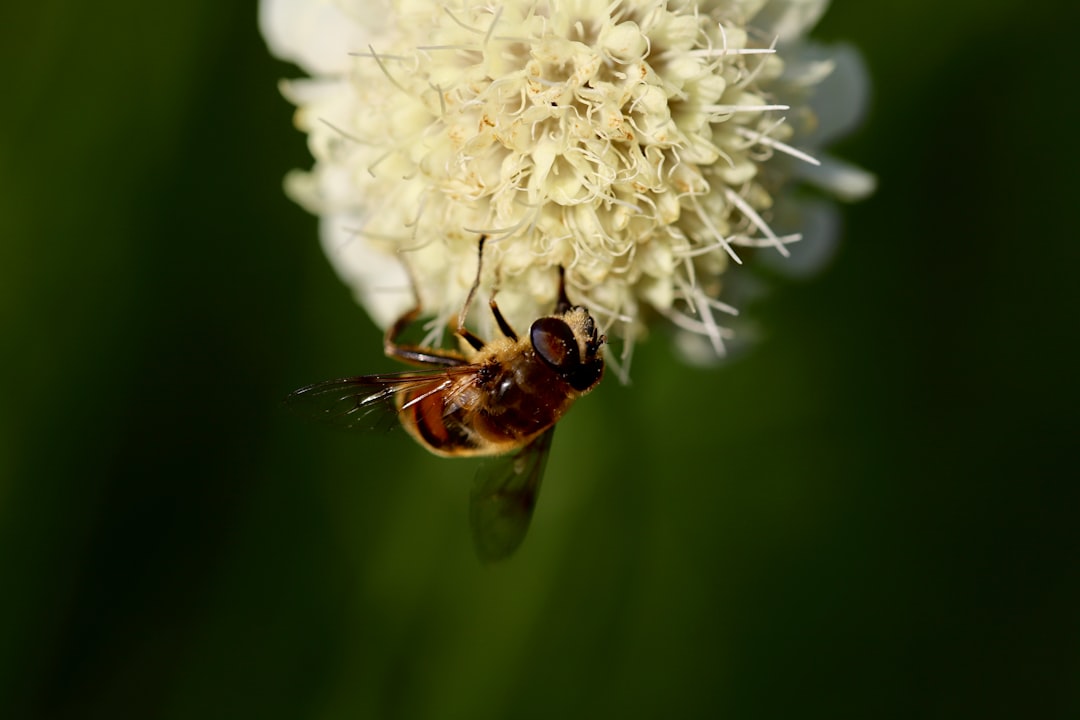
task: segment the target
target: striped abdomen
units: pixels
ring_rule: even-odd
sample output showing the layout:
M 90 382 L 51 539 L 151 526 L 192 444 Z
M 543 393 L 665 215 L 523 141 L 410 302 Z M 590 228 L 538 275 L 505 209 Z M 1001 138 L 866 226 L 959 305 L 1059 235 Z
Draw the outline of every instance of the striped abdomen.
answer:
M 531 352 L 525 352 L 503 363 L 493 358 L 466 374 L 442 376 L 430 386 L 411 389 L 399 396 L 401 422 L 416 439 L 435 453 L 449 456 L 494 455 L 518 449 L 555 423 L 579 394 Z

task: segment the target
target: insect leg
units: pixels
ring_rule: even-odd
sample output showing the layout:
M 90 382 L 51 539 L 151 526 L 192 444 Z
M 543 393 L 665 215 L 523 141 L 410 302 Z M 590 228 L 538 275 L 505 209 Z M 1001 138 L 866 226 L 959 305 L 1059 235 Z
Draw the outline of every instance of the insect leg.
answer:
M 422 305 L 417 287 L 409 267 L 405 264 L 406 271 L 409 276 L 414 299 L 414 306 L 397 319 L 386 331 L 384 337 L 384 355 L 408 363 L 424 366 L 436 366 L 451 367 L 466 364 L 466 360 L 458 354 L 452 351 L 398 343 L 397 339 L 401 334 L 421 313 Z
M 483 249 L 486 239 L 486 235 L 481 235 L 478 244 L 478 259 L 477 274 L 464 302 L 462 310 L 458 318 L 456 334 L 462 338 L 477 351 L 482 350 L 486 345 L 483 340 L 467 329 L 464 325 L 467 314 L 480 283 L 481 278 L 483 255 Z
M 493 295 L 489 302 L 489 306 L 492 312 L 498 326 L 503 335 L 513 341 L 517 341 L 518 337 L 513 329 L 505 319 L 500 310 Z
M 489 307 L 500 331 L 504 337 L 516 342 L 518 340 L 518 336 L 502 314 L 495 299 L 501 282 L 501 275 L 498 268 L 495 269 L 495 279 L 491 296 L 489 300 Z
M 573 303 L 571 303 L 566 293 L 565 270 L 563 266 L 559 264 L 558 268 L 559 280 L 559 298 L 555 310 L 557 314 L 565 313 L 573 307 Z

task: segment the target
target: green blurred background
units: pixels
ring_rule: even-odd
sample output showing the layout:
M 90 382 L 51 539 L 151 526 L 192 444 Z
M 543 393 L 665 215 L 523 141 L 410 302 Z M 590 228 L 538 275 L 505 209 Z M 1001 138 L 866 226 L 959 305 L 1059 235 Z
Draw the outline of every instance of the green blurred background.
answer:
M 1080 717 L 1080 595 L 1075 462 L 1077 232 L 1069 217 L 1078 189 L 1077 119 L 1071 104 L 1077 12 L 1047 1 L 836 0 L 816 37 L 858 43 L 876 84 L 868 125 L 834 150 L 880 174 L 880 192 L 846 211 L 846 236 L 833 265 L 808 282 L 773 280 L 773 292 L 748 310 L 767 335 L 748 354 L 712 372 L 681 367 L 663 338 L 639 348 L 630 388 L 609 381 L 571 413 L 558 434 L 534 525 L 519 555 L 501 567 L 480 568 L 472 556 L 465 507 L 474 462 L 434 459 L 401 434 L 357 436 L 298 421 L 278 408 L 283 394 L 312 380 L 390 368 L 379 352 L 378 332 L 335 278 L 316 244 L 316 221 L 282 196 L 282 174 L 310 161 L 275 82 L 298 72 L 270 58 L 256 30 L 254 3 L 38 2 L 0 9 L 0 54 L 10 82 L 0 115 L 0 297 L 4 394 L 0 409 L 0 712 L 4 718 L 543 718 L 548 717 L 903 718 Z

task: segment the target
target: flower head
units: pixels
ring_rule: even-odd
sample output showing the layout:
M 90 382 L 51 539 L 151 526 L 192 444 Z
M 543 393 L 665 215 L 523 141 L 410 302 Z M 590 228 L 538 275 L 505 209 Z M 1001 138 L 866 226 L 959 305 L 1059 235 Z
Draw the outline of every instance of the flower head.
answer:
M 589 307 L 609 335 L 624 340 L 624 359 L 654 317 L 667 318 L 721 353 L 726 332 L 713 315 L 734 310 L 719 300 L 724 273 L 753 246 L 784 256 L 802 233 L 774 231 L 771 218 L 781 215 L 777 202 L 795 177 L 805 176 L 854 198 L 869 191 L 873 181 L 861 171 L 810 156 L 834 127 L 850 124 L 860 109 L 857 55 L 846 50 L 837 55 L 803 42 L 804 34 L 826 8 L 827 0 L 415 0 L 385 0 L 379 9 L 368 0 L 262 0 L 262 29 L 275 53 L 299 64 L 314 78 L 284 83 L 285 95 L 298 106 L 297 125 L 308 134 L 315 166 L 287 178 L 288 193 L 320 217 L 325 250 L 376 321 L 386 327 L 412 303 L 412 282 L 437 333 L 458 313 L 476 274 L 478 238 L 486 235 L 483 287 L 497 293 L 503 313 L 518 327 L 550 312 L 557 296 L 557 266 L 564 266 L 572 300 Z M 834 91 L 832 116 L 817 112 L 810 100 L 838 63 L 854 66 L 856 81 Z

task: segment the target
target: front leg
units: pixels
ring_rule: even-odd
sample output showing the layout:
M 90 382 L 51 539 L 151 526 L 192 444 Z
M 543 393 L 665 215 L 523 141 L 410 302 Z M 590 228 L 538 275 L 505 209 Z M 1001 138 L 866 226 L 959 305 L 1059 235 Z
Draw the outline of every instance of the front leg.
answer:
M 415 302 L 414 306 L 395 321 L 386 331 L 384 337 L 384 354 L 400 361 L 421 366 L 453 367 L 469 363 L 461 354 L 453 351 L 408 344 L 401 344 L 396 341 L 401 334 L 423 312 L 420 297 L 408 266 L 404 265 L 409 275 Z
M 467 329 L 464 324 L 473 299 L 480 284 L 483 264 L 483 250 L 487 235 L 481 235 L 478 242 L 478 260 L 476 276 L 468 292 L 457 322 L 456 334 L 467 342 L 475 351 L 482 351 L 486 344 L 483 340 Z
M 511 340 L 516 342 L 518 338 L 517 334 L 505 319 L 500 310 L 493 295 L 489 301 L 489 306 L 499 328 L 502 334 Z

